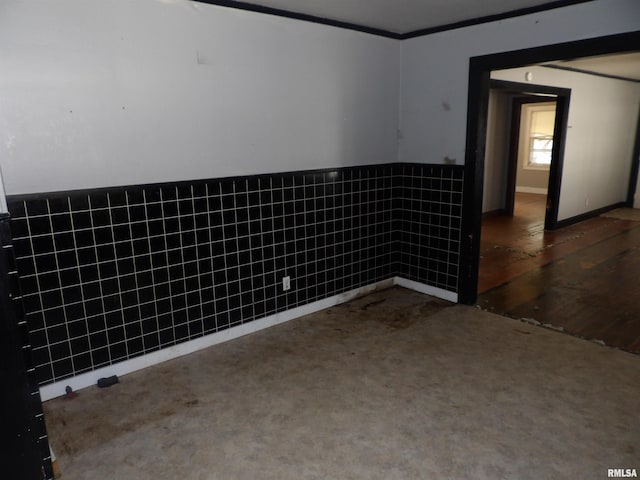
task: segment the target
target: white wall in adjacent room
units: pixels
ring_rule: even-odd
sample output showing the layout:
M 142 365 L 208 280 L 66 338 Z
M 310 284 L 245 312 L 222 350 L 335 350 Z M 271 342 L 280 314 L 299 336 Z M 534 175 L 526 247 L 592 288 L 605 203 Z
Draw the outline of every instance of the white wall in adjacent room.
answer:
M 400 58 L 398 41 L 332 27 L 183 0 L 55 0 L 5 0 L 0 7 L 0 160 L 8 194 L 16 194 L 217 177 L 247 174 L 392 162 L 396 160 Z

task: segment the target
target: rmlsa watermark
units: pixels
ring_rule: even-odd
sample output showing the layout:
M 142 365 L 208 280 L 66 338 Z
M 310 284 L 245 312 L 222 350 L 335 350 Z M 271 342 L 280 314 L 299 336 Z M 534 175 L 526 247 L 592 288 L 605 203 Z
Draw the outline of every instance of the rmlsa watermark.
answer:
M 607 476 L 610 478 L 638 478 L 637 472 L 635 468 L 614 468 L 607 470 Z

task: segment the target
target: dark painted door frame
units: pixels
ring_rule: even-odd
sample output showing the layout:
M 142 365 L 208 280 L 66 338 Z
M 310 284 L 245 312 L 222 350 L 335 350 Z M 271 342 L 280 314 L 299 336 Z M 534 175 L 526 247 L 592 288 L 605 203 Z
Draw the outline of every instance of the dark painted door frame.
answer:
M 558 209 L 566 139 L 571 89 L 514 82 L 491 80 L 491 89 L 498 90 L 513 94 L 511 134 L 512 136 L 509 147 L 509 157 L 506 208 L 507 214 L 513 215 L 514 198 L 517 164 L 518 139 L 517 135 L 520 125 L 519 107 L 525 103 L 556 101 L 556 113 L 554 129 L 554 138 L 549 176 L 545 222 L 545 229 L 552 230 L 558 227 Z
M 629 208 L 633 208 L 635 198 L 638 176 L 640 168 L 640 107 L 636 127 L 636 134 L 633 154 L 633 158 L 629 182 L 628 192 L 626 206 Z
M 564 43 L 470 58 L 468 101 L 466 150 L 465 159 L 465 180 L 464 184 L 459 287 L 459 302 L 466 304 L 474 304 L 477 298 L 477 290 L 482 212 L 482 203 L 484 172 L 484 161 L 489 91 L 490 87 L 490 72 L 494 70 L 522 67 L 551 61 L 635 51 L 640 50 L 640 31 Z M 632 171 L 637 171 L 638 158 L 634 158 Z M 559 191 L 560 184 L 549 186 Z M 560 148 L 559 142 L 554 142 L 554 148 Z

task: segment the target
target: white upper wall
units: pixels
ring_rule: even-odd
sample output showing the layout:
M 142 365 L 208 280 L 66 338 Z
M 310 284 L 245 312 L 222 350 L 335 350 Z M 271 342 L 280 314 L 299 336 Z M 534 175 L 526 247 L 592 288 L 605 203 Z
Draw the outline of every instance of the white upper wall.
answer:
M 567 133 L 565 146 L 558 220 L 561 220 L 626 200 L 640 103 L 640 87 L 637 83 L 542 67 L 527 67 L 492 72 L 491 77 L 495 79 L 523 82 L 527 70 L 533 74 L 533 84 L 570 88 L 571 92 Z
M 216 177 L 396 161 L 400 58 L 398 41 L 332 27 L 181 0 L 4 0 L 0 6 L 0 158 L 7 194 L 15 194 Z
M 600 0 L 525 16 L 434 34 L 401 42 L 332 27 L 181 0 L 29 0 L 4 0 L 0 5 L 0 158 L 7 194 L 27 193 L 387 162 L 395 161 L 442 163 L 445 156 L 464 162 L 469 57 L 636 30 L 640 29 L 640 3 L 636 0 Z M 398 146 L 396 135 L 399 124 L 401 140 Z
M 640 29 L 640 0 L 596 0 L 590 2 L 547 11 L 406 40 L 402 42 L 402 77 L 401 91 L 399 160 L 403 162 L 443 163 L 444 157 L 455 158 L 458 164 L 464 164 L 466 132 L 469 61 L 471 57 L 634 31 Z

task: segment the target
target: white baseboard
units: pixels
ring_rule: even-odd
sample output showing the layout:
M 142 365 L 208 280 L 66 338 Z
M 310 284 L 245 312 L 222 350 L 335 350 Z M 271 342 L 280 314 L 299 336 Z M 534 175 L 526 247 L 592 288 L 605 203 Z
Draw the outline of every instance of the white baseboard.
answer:
M 98 379 L 114 375 L 121 376 L 154 365 L 192 353 L 196 351 L 280 324 L 351 300 L 358 297 L 371 293 L 376 290 L 390 287 L 396 285 L 457 303 L 458 295 L 441 289 L 398 277 L 394 277 L 387 280 L 381 281 L 302 306 L 298 307 L 192 340 L 138 357 L 101 368 L 47 385 L 40 388 L 41 401 L 46 401 L 64 395 L 66 386 L 70 386 L 75 391 L 96 384 Z
M 515 192 L 520 193 L 529 193 L 536 194 L 547 195 L 549 189 L 545 188 L 532 187 L 520 186 L 516 186 Z
M 399 277 L 395 277 L 394 282 L 396 285 L 422 293 L 433 296 L 456 303 L 458 302 L 458 294 L 442 289 Z

